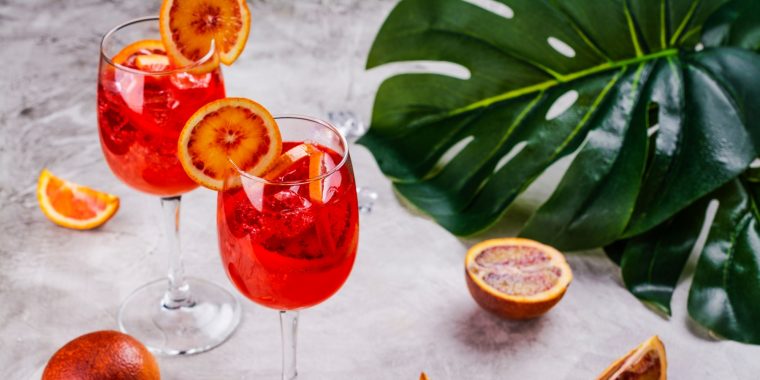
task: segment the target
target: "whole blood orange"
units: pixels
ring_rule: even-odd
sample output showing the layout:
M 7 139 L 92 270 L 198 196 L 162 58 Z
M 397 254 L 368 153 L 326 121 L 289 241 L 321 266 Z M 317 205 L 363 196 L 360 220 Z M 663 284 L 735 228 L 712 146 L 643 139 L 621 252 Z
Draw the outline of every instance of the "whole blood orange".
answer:
M 519 238 L 504 238 L 488 240 L 477 244 L 468 250 L 465 261 L 466 277 L 469 290 L 476 302 L 482 307 L 502 317 L 510 319 L 528 319 L 542 315 L 555 305 L 563 296 L 572 279 L 572 272 L 563 255 L 554 248 L 531 240 Z
M 619 359 L 609 366 L 596 380 L 667 380 L 667 360 L 664 346 L 657 336 L 653 336 Z
M 156 380 L 160 379 L 160 372 L 156 360 L 143 344 L 130 336 L 116 331 L 98 331 L 81 336 L 69 342 L 57 351 L 50 359 L 42 375 L 42 380 Z

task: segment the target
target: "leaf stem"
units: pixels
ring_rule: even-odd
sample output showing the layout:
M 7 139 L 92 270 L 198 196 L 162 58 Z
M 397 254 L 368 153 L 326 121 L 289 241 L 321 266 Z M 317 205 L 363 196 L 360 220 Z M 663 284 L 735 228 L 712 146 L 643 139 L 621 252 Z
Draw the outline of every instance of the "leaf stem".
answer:
M 561 84 L 598 73 L 652 60 L 663 57 L 672 56 L 678 54 L 678 49 L 669 49 L 654 53 L 633 58 L 614 62 L 608 62 L 592 67 L 588 69 L 561 76 L 557 79 L 547 81 L 530 86 L 506 92 L 501 94 L 477 101 L 466 106 L 455 109 L 449 112 L 446 116 L 453 116 L 474 110 L 480 108 L 484 108 L 496 102 L 502 101 L 545 90 Z

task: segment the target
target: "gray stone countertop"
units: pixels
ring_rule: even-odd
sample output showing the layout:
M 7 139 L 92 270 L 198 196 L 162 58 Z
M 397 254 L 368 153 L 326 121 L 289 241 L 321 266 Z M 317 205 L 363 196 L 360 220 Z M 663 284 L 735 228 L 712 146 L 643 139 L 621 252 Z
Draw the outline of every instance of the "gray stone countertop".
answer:
M 115 328 L 118 303 L 135 288 L 164 274 L 164 256 L 157 249 L 158 200 L 126 187 L 111 174 L 101 154 L 97 135 L 95 94 L 99 38 L 114 25 L 139 16 L 156 14 L 160 1 L 54 0 L 0 0 L 0 249 L 0 379 L 37 379 L 49 356 L 68 340 L 90 331 Z M 612 361 L 654 333 L 666 343 L 672 379 L 760 379 L 760 347 L 710 339 L 689 321 L 685 308 L 688 280 L 675 293 L 673 317 L 667 320 L 647 309 L 623 288 L 618 269 L 598 250 L 567 255 L 576 277 L 563 301 L 546 316 L 530 322 L 505 322 L 481 310 L 469 296 L 463 275 L 463 254 L 475 240 L 459 240 L 429 220 L 411 213 L 395 199 L 390 185 L 365 149 L 356 146 L 352 151 L 358 182 L 381 193 L 373 213 L 362 216 L 360 247 L 353 273 L 339 294 L 302 314 L 299 336 L 299 369 L 303 379 L 416 379 L 424 369 L 432 380 L 525 379 L 592 379 Z M 390 0 L 257 0 L 252 2 L 253 22 L 247 49 L 233 67 L 224 69 L 228 95 L 252 97 L 277 114 L 296 113 L 325 117 L 330 110 L 352 109 L 367 121 L 376 86 L 398 67 L 363 71 L 364 58 L 377 29 L 395 2 Z M 183 358 L 159 358 L 163 379 L 276 379 L 281 366 L 278 313 L 243 300 L 243 324 L 227 343 L 207 353 Z M 100 229 L 80 233 L 53 226 L 38 209 L 35 192 L 37 174 L 46 166 L 59 176 L 120 195 L 123 205 L 115 217 Z M 187 273 L 231 287 L 219 262 L 214 222 L 215 194 L 199 189 L 184 197 L 181 222 Z M 561 166 L 532 186 L 495 230 L 480 238 L 514 234 L 517 227 L 548 194 Z

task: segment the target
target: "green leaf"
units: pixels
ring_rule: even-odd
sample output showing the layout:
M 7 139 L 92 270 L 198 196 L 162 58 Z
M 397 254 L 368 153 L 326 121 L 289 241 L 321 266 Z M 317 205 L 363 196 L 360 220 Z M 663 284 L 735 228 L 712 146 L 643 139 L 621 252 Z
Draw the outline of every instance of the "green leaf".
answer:
M 643 234 L 625 241 L 621 254 L 620 262 L 624 283 L 631 293 L 641 300 L 660 310 L 667 315 L 671 315 L 671 308 L 670 304 L 673 292 L 700 233 L 705 217 L 706 208 L 710 199 L 706 198 L 693 204 L 666 222 Z
M 734 60 L 750 68 L 747 75 L 760 74 L 760 61 L 733 50 L 716 49 L 691 55 L 672 48 L 686 31 L 700 27 L 703 20 L 724 0 L 671 1 L 664 5 L 656 1 L 611 1 L 599 7 L 583 1 L 504 0 L 515 14 L 511 20 L 461 0 L 401 0 L 383 25 L 371 49 L 367 64 L 370 68 L 392 62 L 423 60 L 447 61 L 464 66 L 470 73 L 468 80 L 433 73 L 401 74 L 385 80 L 377 92 L 370 132 L 359 141 L 371 150 L 383 172 L 393 180 L 397 193 L 456 235 L 469 235 L 483 230 L 498 221 L 512 201 L 554 162 L 582 147 L 554 197 L 540 210 L 524 234 L 555 242 L 562 248 L 588 248 L 610 243 L 622 235 L 632 236 L 650 229 L 742 172 L 755 155 L 741 114 L 730 97 L 737 91 L 718 82 L 711 71 L 696 66 L 704 61 Z M 652 105 L 659 107 L 660 132 L 645 140 L 644 129 L 652 126 L 648 116 Z M 552 47 L 552 39 L 573 48 L 569 57 Z M 636 16 L 658 14 L 661 23 L 642 23 Z M 555 116 L 551 110 L 574 99 L 571 107 Z M 639 29 L 644 25 L 657 28 L 656 33 Z M 656 150 L 655 158 L 649 161 L 646 152 Z M 667 40 L 665 48 L 652 39 Z M 601 25 L 593 22 L 600 19 L 611 20 Z M 759 83 L 757 76 L 746 85 Z
M 734 0 L 720 8 L 720 10 L 712 15 L 705 24 L 702 39 L 703 43 L 707 46 L 733 46 L 755 51 L 760 52 L 760 3 L 756 0 Z
M 509 7 L 514 17 L 506 18 L 465 0 L 401 0 L 387 18 L 369 51 L 367 69 L 395 62 L 446 61 L 466 69 L 469 75 L 460 78 L 439 73 L 402 73 L 386 79 L 377 90 L 370 131 L 359 141 L 372 152 L 383 173 L 391 179 L 398 194 L 454 234 L 468 235 L 483 231 L 498 221 L 510 205 L 531 183 L 561 158 L 570 156 L 571 163 L 551 195 L 529 220 L 521 234 L 568 250 L 604 247 L 609 257 L 621 264 L 626 286 L 639 298 L 669 312 L 671 296 L 699 230 L 705 202 L 743 173 L 760 151 L 760 55 L 744 49 L 753 46 L 760 21 L 757 15 L 745 16 L 740 9 L 755 9 L 757 2 L 718 0 L 493 0 Z M 694 308 L 710 307 L 708 297 L 694 300 Z M 758 309 L 747 310 L 742 318 L 760 319 Z M 746 329 L 741 320 L 734 332 Z M 729 260 L 728 270 L 738 269 Z
M 646 107 L 646 101 L 641 101 L 641 95 L 648 91 L 640 84 L 647 81 L 652 65 L 643 64 L 630 68 L 616 87 L 617 92 L 599 107 L 596 117 L 602 121 L 588 135 L 578 154 L 550 199 L 542 206 L 524 228 L 521 235 L 570 250 L 605 245 L 615 240 L 623 231 L 628 221 L 635 202 L 645 161 L 647 138 L 646 112 L 640 108 Z
M 703 252 L 698 262 L 688 300 L 689 314 L 698 322 L 717 334 L 730 339 L 747 343 L 760 344 L 760 326 L 758 322 L 760 314 L 760 247 L 760 214 L 757 209 L 760 198 L 760 184 L 736 180 L 726 185 L 715 194 L 720 203 Z

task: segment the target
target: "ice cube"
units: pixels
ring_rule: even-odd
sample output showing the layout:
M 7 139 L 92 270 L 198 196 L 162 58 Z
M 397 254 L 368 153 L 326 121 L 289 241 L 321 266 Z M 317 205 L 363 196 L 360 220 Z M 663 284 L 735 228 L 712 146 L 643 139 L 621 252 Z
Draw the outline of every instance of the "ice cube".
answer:
M 208 87 L 212 77 L 212 74 L 209 73 L 205 74 L 196 74 L 181 72 L 171 76 L 171 81 L 177 88 L 182 89 L 189 89 L 204 88 Z

